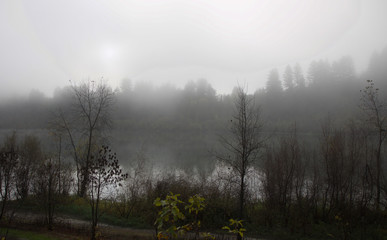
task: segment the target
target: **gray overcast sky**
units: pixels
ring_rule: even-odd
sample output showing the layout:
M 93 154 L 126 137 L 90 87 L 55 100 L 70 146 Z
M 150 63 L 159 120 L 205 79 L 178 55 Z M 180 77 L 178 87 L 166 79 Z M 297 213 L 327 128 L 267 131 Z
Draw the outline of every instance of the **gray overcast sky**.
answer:
M 182 86 L 188 80 L 207 78 L 219 93 L 230 92 L 237 81 L 248 84 L 251 91 L 263 86 L 269 69 L 299 62 L 305 65 L 312 60 L 321 58 L 332 60 L 348 54 L 353 56 L 357 69 L 364 70 L 371 53 L 387 46 L 387 1 L 381 0 L 243 0 L 228 1 L 192 0 L 56 0 L 0 0 L 0 92 L 2 96 L 16 93 L 24 94 L 35 88 L 51 95 L 55 87 L 67 85 L 70 79 L 74 81 L 105 78 L 114 86 L 119 86 L 121 79 L 125 78 L 162 83 L 167 82 Z

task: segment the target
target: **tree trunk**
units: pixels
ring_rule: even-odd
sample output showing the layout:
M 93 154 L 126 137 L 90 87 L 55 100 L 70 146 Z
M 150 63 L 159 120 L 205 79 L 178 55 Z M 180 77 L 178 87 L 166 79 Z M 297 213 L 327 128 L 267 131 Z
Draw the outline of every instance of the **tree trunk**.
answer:
M 382 132 L 380 129 L 379 131 L 378 147 L 377 151 L 376 162 L 377 166 L 376 173 L 376 183 L 377 187 L 376 204 L 376 210 L 380 210 L 380 204 L 381 186 L 380 182 L 381 180 L 381 149 L 383 140 L 382 137 Z
M 239 200 L 239 220 L 243 220 L 244 216 L 244 206 L 245 188 L 245 175 L 244 171 L 243 171 L 240 177 L 241 177 L 240 193 Z M 239 240 L 243 239 L 242 238 L 238 232 L 237 234 L 237 239 Z

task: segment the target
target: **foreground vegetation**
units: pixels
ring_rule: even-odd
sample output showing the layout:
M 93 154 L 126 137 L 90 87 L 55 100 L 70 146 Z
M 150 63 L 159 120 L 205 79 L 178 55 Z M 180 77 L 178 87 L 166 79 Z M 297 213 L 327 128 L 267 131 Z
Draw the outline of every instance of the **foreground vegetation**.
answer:
M 51 234 L 37 233 L 33 231 L 29 231 L 13 229 L 2 229 L 0 227 L 0 232 L 5 232 L 8 230 L 8 237 L 9 239 L 16 238 L 21 238 L 31 240 L 59 240 L 64 238 L 59 238 L 51 236 L 49 235 Z
M 212 213 L 206 213 L 211 210 L 207 204 L 212 201 L 203 198 L 203 210 L 198 211 L 198 215 L 192 208 L 190 212 L 185 206 L 192 206 L 193 201 L 189 197 L 186 205 L 181 201 L 176 205 L 184 215 L 183 219 L 173 222 L 175 224 L 165 223 L 164 227 L 158 228 L 156 223 L 156 230 L 152 227 L 155 221 L 159 218 L 161 199 L 155 201 L 153 205 L 149 211 L 153 211 L 154 217 L 153 221 L 148 223 L 139 217 L 129 219 L 122 217 L 116 212 L 111 210 L 115 209 L 111 202 L 107 202 L 101 205 L 106 206 L 105 216 L 101 220 L 102 223 L 116 226 L 125 227 L 117 229 L 113 227 L 103 227 L 97 232 L 102 239 L 137 239 L 152 239 L 159 233 L 171 234 L 171 226 L 176 232 L 176 236 L 185 239 L 187 238 L 192 239 L 195 235 L 197 229 L 200 229 L 201 237 L 205 237 L 209 240 L 211 236 L 222 239 L 223 234 L 228 234 L 228 229 L 222 230 L 223 227 L 229 225 L 229 221 L 220 221 L 216 224 L 211 222 L 213 218 L 209 218 Z M 380 216 L 374 216 L 375 220 L 378 217 L 382 219 L 377 222 L 365 225 L 347 226 L 341 218 L 336 218 L 334 224 L 322 221 L 309 224 L 303 229 L 295 228 L 291 228 L 279 225 L 271 227 L 259 222 L 254 222 L 254 218 L 265 215 L 265 210 L 261 203 L 249 205 L 249 214 L 247 214 L 252 220 L 247 220 L 243 221 L 243 228 L 246 228 L 246 235 L 266 239 L 386 239 L 386 226 L 383 222 L 386 217 L 385 213 Z M 81 224 L 68 221 L 60 220 L 54 224 L 53 231 L 47 231 L 47 226 L 44 220 L 43 212 L 37 208 L 36 201 L 32 200 L 24 203 L 24 207 L 20 208 L 18 216 L 13 219 L 13 223 L 4 225 L 3 221 L 3 227 L 10 226 L 10 232 L 8 236 L 22 237 L 28 239 L 89 239 L 89 225 L 87 222 L 91 220 L 90 208 L 87 202 L 80 198 L 76 197 L 69 197 L 66 201 L 58 206 L 57 216 L 66 216 L 67 219 L 76 219 L 85 220 Z M 36 216 L 28 221 L 24 217 L 31 216 Z M 138 228 L 149 229 L 144 232 L 133 229 L 140 229 Z M 0 233 L 4 234 L 7 228 L 2 228 Z M 177 199 L 184 199 L 184 196 L 177 196 Z M 16 231 L 14 227 L 24 230 Z M 186 232 L 193 232 L 187 236 Z M 251 213 L 250 208 L 255 208 Z M 207 231 L 208 235 L 204 235 Z

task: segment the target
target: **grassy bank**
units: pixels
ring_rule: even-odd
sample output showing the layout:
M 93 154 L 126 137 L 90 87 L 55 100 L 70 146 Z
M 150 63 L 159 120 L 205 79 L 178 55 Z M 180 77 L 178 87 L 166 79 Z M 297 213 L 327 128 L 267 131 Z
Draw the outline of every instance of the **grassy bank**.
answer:
M 46 232 L 39 232 L 31 231 L 16 229 L 9 229 L 8 231 L 7 240 L 10 239 L 10 240 L 14 239 L 33 240 L 55 240 L 72 239 L 76 239 L 75 237 L 63 236 L 61 237 L 55 236 L 53 236 L 58 234 L 51 232 L 52 233 Z M 7 230 L 3 228 L 0 228 L 0 236 L 3 237 L 5 236 Z

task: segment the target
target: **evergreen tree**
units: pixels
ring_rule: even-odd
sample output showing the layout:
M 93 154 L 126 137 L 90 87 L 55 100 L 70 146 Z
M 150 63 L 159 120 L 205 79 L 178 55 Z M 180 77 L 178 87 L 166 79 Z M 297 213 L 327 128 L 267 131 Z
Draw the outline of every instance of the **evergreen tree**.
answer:
M 349 56 L 345 56 L 340 59 L 332 64 L 332 69 L 333 75 L 336 80 L 342 81 L 349 80 L 354 78 L 356 74 L 355 72 L 354 65 L 352 58 Z
M 328 61 L 322 60 L 318 60 L 320 61 L 312 61 L 309 67 L 308 74 L 308 78 L 310 86 L 311 85 L 320 86 L 325 85 L 331 81 L 332 77 L 332 69 L 331 65 Z
M 292 68 L 288 65 L 285 70 L 283 77 L 284 86 L 286 89 L 286 90 L 290 91 L 294 89 L 294 81 L 293 72 Z
M 281 92 L 282 92 L 282 88 L 280 79 L 279 78 L 279 74 L 277 69 L 272 69 L 269 74 L 268 79 L 266 85 L 266 92 L 272 94 L 277 94 Z
M 305 88 L 305 79 L 303 74 L 302 69 L 299 63 L 297 63 L 294 67 L 294 78 L 296 86 L 300 89 Z

